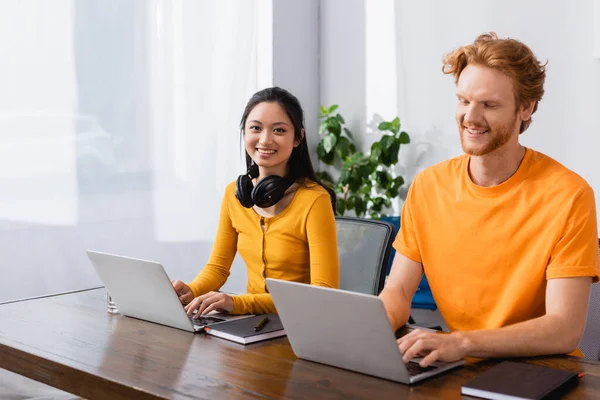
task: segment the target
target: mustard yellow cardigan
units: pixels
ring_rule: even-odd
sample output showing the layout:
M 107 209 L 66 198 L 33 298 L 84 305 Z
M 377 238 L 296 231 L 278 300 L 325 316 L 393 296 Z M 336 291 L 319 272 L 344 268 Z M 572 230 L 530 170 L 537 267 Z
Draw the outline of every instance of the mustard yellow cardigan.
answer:
M 275 312 L 275 308 L 266 287 L 266 277 L 275 278 L 333 288 L 339 287 L 339 262 L 337 249 L 336 226 L 329 194 L 324 188 L 312 181 L 306 180 L 298 189 L 289 205 L 280 214 L 269 218 L 261 217 L 252 209 L 244 208 L 235 197 L 235 181 L 227 186 L 222 203 L 217 234 L 210 257 L 206 265 L 189 285 L 195 297 L 211 291 L 218 290 L 227 280 L 237 250 L 246 264 L 248 273 L 247 294 L 233 296 L 234 306 L 232 314 L 258 314 Z

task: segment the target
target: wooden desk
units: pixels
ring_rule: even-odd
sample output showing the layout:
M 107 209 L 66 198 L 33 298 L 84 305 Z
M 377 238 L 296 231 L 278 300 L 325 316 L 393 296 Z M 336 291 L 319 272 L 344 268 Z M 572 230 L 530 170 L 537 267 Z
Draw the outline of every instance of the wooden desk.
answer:
M 405 385 L 298 359 L 294 355 L 286 338 L 244 346 L 217 338 L 178 330 L 121 316 L 106 313 L 105 292 L 102 289 L 0 305 L 0 367 L 89 399 L 194 399 L 239 398 L 356 399 L 391 398 L 400 399 L 461 398 L 460 386 L 497 362 L 493 361 L 471 361 L 465 366 L 413 386 Z M 600 398 L 600 364 L 569 357 L 543 357 L 528 362 L 588 373 L 567 397 L 571 399 Z

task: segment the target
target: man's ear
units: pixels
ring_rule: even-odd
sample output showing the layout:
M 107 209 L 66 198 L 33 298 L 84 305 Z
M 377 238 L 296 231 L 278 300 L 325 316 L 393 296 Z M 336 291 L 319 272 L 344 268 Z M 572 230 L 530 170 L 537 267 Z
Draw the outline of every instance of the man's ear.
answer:
M 294 147 L 298 147 L 301 143 L 304 138 L 305 134 L 305 130 L 303 129 L 302 128 L 300 138 L 294 141 Z
M 530 120 L 534 110 L 536 103 L 534 100 L 527 105 L 522 105 L 519 109 L 520 116 L 522 121 L 528 121 Z

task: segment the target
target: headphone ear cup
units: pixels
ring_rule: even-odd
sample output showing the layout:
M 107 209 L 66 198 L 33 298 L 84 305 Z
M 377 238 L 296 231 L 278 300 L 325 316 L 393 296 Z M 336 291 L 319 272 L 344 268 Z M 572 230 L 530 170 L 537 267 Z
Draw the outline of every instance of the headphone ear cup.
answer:
M 275 175 L 268 176 L 259 181 L 252 191 L 252 200 L 258 207 L 265 208 L 270 207 L 274 205 L 283 198 L 286 190 L 291 186 L 292 182 L 282 177 Z
M 252 181 L 247 175 L 240 175 L 236 182 L 236 190 L 235 195 L 238 200 L 243 207 L 247 208 L 251 208 L 254 204 L 252 197 L 252 193 L 254 188 Z

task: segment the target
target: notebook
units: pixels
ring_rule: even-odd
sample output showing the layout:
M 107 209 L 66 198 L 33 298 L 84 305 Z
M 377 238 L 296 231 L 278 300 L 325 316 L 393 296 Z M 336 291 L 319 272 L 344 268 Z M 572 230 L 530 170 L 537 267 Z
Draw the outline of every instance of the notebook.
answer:
M 489 399 L 506 400 L 530 399 L 535 400 L 542 399 L 557 398 L 576 385 L 578 381 L 578 374 L 553 368 L 524 363 L 506 361 L 491 368 L 462 386 L 461 394 Z
M 242 344 L 248 344 L 278 337 L 285 336 L 285 332 L 279 318 L 276 314 L 268 314 L 264 315 L 258 315 L 248 318 L 222 323 L 204 328 L 207 334 L 225 339 Z M 261 329 L 257 330 L 259 323 L 263 325 Z

